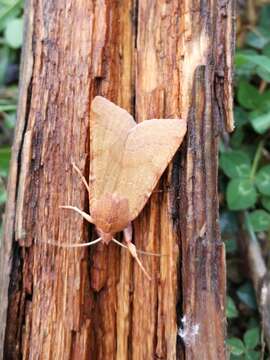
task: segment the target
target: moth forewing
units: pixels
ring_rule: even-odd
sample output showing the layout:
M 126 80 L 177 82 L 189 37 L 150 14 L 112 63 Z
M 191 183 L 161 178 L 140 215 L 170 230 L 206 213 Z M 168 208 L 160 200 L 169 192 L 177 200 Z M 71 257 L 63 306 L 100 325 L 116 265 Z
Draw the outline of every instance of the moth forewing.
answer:
M 126 246 L 146 275 L 149 276 L 138 258 L 135 245 L 131 243 L 132 237 L 131 221 L 135 219 L 144 207 L 158 181 L 180 145 L 186 132 L 186 121 L 179 119 L 153 119 L 137 124 L 128 112 L 101 96 L 97 96 L 92 102 L 90 118 L 90 163 L 89 186 L 78 168 L 73 166 L 82 179 L 89 193 L 89 199 L 90 215 L 72 206 L 65 206 L 65 208 L 74 210 L 81 215 L 88 221 L 95 224 L 102 241 L 107 244 L 110 240 L 118 241 L 113 238 L 114 234 L 123 230 Z

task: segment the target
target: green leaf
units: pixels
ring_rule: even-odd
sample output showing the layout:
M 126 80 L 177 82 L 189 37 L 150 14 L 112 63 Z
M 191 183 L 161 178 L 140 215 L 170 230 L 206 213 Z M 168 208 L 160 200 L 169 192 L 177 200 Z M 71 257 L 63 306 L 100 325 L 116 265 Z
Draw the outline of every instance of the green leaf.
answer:
M 236 318 L 239 314 L 234 302 L 232 298 L 228 296 L 227 298 L 226 313 L 227 318 Z
M 245 136 L 244 129 L 243 127 L 236 127 L 236 129 L 233 133 L 230 139 L 230 143 L 233 148 L 239 148 L 243 142 Z
M 262 52 L 265 56 L 270 57 L 270 43 L 269 43 L 263 48 Z
M 11 153 L 11 152 L 10 148 L 0 148 L 0 176 L 6 177 L 8 173 L 9 168 L 9 164 Z
M 237 63 L 242 65 L 238 65 L 238 68 L 239 66 L 241 71 L 242 67 L 247 67 L 248 64 L 250 68 L 249 75 L 252 75 L 253 71 L 255 71 L 258 75 L 263 77 L 267 81 L 270 75 L 270 58 L 264 55 L 252 54 L 242 52 L 237 54 Z M 249 106 L 248 108 L 251 109 L 252 100 L 248 99 L 247 98 L 245 102 L 243 97 L 242 96 L 243 104 L 241 102 L 241 105 L 247 108 L 247 105 Z M 253 64 L 256 67 L 253 69 L 251 65 Z M 246 89 L 246 94 L 248 94 L 248 92 Z M 258 101 L 256 97 L 255 102 Z M 252 96 L 250 91 L 250 96 Z M 243 72 L 242 70 L 243 74 L 246 74 Z
M 243 143 L 241 147 L 241 151 L 245 152 L 249 157 L 250 159 L 254 159 L 254 157 L 256 153 L 258 145 L 256 142 L 254 142 L 251 144 L 250 142 L 246 142 L 244 143 Z
M 260 331 L 258 327 L 254 327 L 254 328 L 247 330 L 244 335 L 244 342 L 246 346 L 247 349 L 251 349 L 251 350 L 255 349 L 255 348 L 260 342 Z
M 270 72 L 270 58 L 264 55 L 255 55 L 251 54 L 253 55 L 245 55 L 246 59 L 254 64 L 258 66 L 262 69 L 267 72 Z
M 5 27 L 8 22 L 13 18 L 14 18 L 20 14 L 23 1 L 21 0 L 16 0 L 18 1 L 13 1 L 9 6 L 3 7 L 0 11 L 0 31 L 2 31 Z
M 243 358 L 243 356 L 242 355 L 238 356 L 231 354 L 230 353 L 229 360 L 242 360 Z
M 15 127 L 16 119 L 16 112 L 12 112 L 8 113 L 5 113 L 4 116 L 4 124 L 5 128 L 9 129 L 13 129 Z
M 7 194 L 5 189 L 0 183 L 0 205 L 2 205 L 6 202 Z
M 261 96 L 257 88 L 252 85 L 248 82 L 244 80 L 241 80 L 238 85 L 237 98 L 238 101 L 241 106 L 247 109 L 251 110 L 256 109 L 260 106 L 261 100 Z
M 222 154 L 220 158 L 220 166 L 226 175 L 231 178 L 248 177 L 250 176 L 251 168 L 251 163 L 248 155 L 242 151 L 238 151 L 237 150 L 233 151 L 229 151 Z
M 254 231 L 265 231 L 269 229 L 270 229 L 270 214 L 264 210 L 255 210 L 249 214 L 249 218 Z
M 266 31 L 265 29 L 257 27 L 252 31 L 249 32 L 246 37 L 246 42 L 248 45 L 260 50 L 268 43 L 270 39 L 269 36 L 269 31 Z
M 256 54 L 258 53 L 254 50 L 246 49 L 245 50 L 237 51 L 234 60 L 235 65 L 236 73 L 239 77 L 243 77 L 247 79 L 251 78 L 252 74 L 254 74 L 255 73 L 256 65 L 248 60 L 242 55 L 249 55 Z
M 264 196 L 262 197 L 261 198 L 261 202 L 263 206 L 266 210 L 270 211 L 270 197 Z
M 0 85 L 3 85 L 4 83 L 6 72 L 7 66 L 9 62 L 9 56 L 10 48 L 9 50 L 8 46 L 2 46 L 0 49 Z
M 244 285 L 240 286 L 236 292 L 239 299 L 246 305 L 252 309 L 255 310 L 257 309 L 257 305 L 255 295 L 254 290 L 250 283 L 248 282 L 247 281 Z
M 234 119 L 236 128 L 242 127 L 244 125 L 248 123 L 249 123 L 248 113 L 242 108 L 238 106 L 235 106 L 234 111 Z
M 265 195 L 270 195 L 270 165 L 268 165 L 261 168 L 256 175 L 255 181 L 256 185 L 261 193 Z
M 269 5 L 265 4 L 267 5 L 261 7 L 260 12 L 259 20 L 259 24 L 261 28 L 265 28 L 268 32 L 269 31 L 270 21 L 270 5 L 268 4 Z
M 251 123 L 254 129 L 257 133 L 262 134 L 266 132 L 270 127 L 270 112 L 267 113 L 262 115 L 259 115 L 252 118 L 251 119 Z
M 240 179 L 231 179 L 227 187 L 226 196 L 229 209 L 234 210 L 241 210 L 246 209 L 255 205 L 257 198 L 257 193 L 254 185 L 250 179 L 238 178 Z
M 230 352 L 234 355 L 238 356 L 242 355 L 245 351 L 245 347 L 242 341 L 239 339 L 235 337 L 234 337 L 227 339 L 226 343 L 227 343 L 230 349 Z
M 5 105 L 0 105 L 0 112 L 5 112 L 12 111 L 16 110 L 17 106 L 18 105 L 11 104 L 7 104 Z
M 5 30 L 5 39 L 7 44 L 12 48 L 17 49 L 21 47 L 23 39 L 23 19 L 21 18 L 17 18 L 8 22 L 8 23 Z
M 267 82 L 270 82 L 270 73 L 264 69 L 263 69 L 259 67 L 257 67 L 255 71 L 256 73 L 259 77 Z
M 258 107 L 255 111 L 259 112 L 258 113 L 258 114 L 262 114 L 266 113 L 270 111 L 270 91 L 268 90 L 261 94 L 260 95 L 260 101 L 258 103 Z M 270 73 L 269 74 L 270 76 Z
M 245 356 L 245 360 L 259 360 L 260 358 L 260 352 L 252 350 L 250 350 L 246 352 Z

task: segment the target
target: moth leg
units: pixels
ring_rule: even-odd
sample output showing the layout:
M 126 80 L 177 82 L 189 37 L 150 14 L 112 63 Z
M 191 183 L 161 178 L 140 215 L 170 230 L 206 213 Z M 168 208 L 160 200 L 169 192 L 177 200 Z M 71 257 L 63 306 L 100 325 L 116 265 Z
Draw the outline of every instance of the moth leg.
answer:
M 86 179 L 80 170 L 75 164 L 76 163 L 72 162 L 72 165 L 74 169 L 78 174 L 85 186 L 89 194 L 90 194 L 90 189 Z
M 76 207 L 72 206 L 60 206 L 60 208 L 68 209 L 73 210 L 80 214 L 83 218 L 87 220 L 88 222 L 93 223 L 93 219 L 90 215 Z
M 169 256 L 165 254 L 164 254 L 149 252 L 144 251 L 142 250 L 136 249 L 137 253 L 144 255 L 155 256 L 159 257 L 164 256 Z M 119 245 L 120 246 L 124 248 L 128 249 L 128 247 L 120 242 L 114 238 L 112 238 L 112 241 Z
M 123 230 L 124 236 L 124 240 L 131 254 L 134 258 L 148 279 L 151 280 L 151 278 L 145 269 L 138 257 L 136 247 L 132 242 L 132 226 L 130 222 L 129 225 Z
M 123 230 L 124 238 L 125 243 L 127 244 L 132 242 L 132 239 L 133 231 L 131 222 L 129 222 L 128 226 Z

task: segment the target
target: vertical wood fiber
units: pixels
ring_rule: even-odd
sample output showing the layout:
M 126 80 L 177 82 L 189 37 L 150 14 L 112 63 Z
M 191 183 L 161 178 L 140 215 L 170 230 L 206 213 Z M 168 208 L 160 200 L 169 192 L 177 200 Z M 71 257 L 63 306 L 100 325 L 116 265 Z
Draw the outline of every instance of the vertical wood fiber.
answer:
M 0 295 L 4 302 L 1 308 L 0 349 L 6 359 L 134 359 L 225 359 L 225 325 L 224 318 L 225 274 L 224 250 L 220 240 L 218 220 L 217 171 L 218 134 L 223 125 L 232 130 L 232 100 L 231 89 L 233 41 L 233 1 L 216 0 L 211 2 L 198 1 L 102 0 L 91 1 L 75 0 L 27 0 L 26 5 L 26 32 L 21 70 L 20 101 L 9 183 L 9 193 L 1 254 Z M 185 144 L 166 172 L 145 208 L 134 224 L 134 241 L 138 249 L 160 253 L 161 257 L 141 256 L 143 263 L 153 279 L 150 283 L 128 254 L 114 244 L 107 246 L 100 244 L 87 249 L 67 249 L 50 246 L 47 241 L 68 243 L 85 242 L 97 235 L 78 215 L 59 208 L 60 205 L 73 205 L 88 211 L 87 196 L 84 186 L 70 165 L 73 160 L 87 177 L 89 170 L 89 111 L 92 98 L 99 93 L 133 113 L 138 121 L 151 118 L 188 117 L 189 129 Z M 178 327 L 182 327 L 182 339 L 178 335 Z

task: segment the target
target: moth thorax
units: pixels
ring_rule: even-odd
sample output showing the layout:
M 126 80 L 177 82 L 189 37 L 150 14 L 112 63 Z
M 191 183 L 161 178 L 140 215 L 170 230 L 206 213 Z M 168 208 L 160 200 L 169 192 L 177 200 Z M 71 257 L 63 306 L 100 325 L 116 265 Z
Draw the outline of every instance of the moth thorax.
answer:
M 123 230 L 128 224 L 130 220 L 130 216 L 128 202 L 127 198 L 122 198 L 115 194 L 110 193 L 106 193 L 98 199 L 93 201 L 90 207 L 91 216 L 96 227 L 98 229 L 104 234 L 114 234 Z

